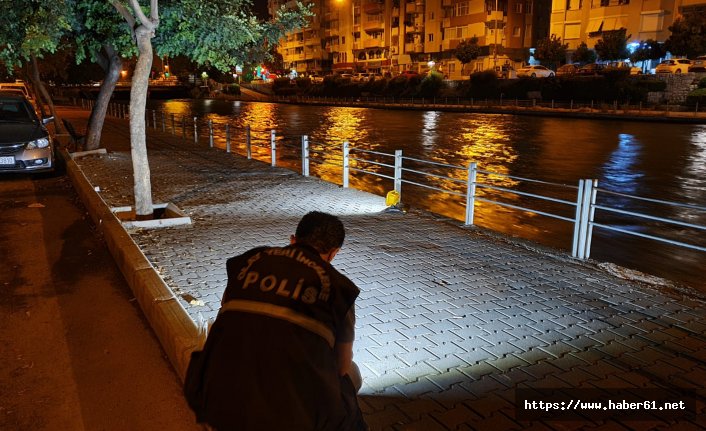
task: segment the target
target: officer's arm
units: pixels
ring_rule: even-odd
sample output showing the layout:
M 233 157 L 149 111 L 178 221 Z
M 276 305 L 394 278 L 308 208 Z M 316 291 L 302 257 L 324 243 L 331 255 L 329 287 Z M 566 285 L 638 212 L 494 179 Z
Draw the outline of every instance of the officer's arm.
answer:
M 335 346 L 335 350 L 339 374 L 343 376 L 349 373 L 352 366 L 354 333 L 355 321 L 355 309 L 352 305 L 346 314 L 342 330 L 338 333 Z

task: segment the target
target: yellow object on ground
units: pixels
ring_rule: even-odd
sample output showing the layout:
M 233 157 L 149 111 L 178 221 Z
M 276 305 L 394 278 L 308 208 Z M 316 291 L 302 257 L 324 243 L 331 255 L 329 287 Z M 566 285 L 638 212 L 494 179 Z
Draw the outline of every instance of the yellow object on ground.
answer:
M 400 201 L 400 193 L 394 190 L 387 192 L 386 199 L 386 204 L 388 207 L 397 205 Z

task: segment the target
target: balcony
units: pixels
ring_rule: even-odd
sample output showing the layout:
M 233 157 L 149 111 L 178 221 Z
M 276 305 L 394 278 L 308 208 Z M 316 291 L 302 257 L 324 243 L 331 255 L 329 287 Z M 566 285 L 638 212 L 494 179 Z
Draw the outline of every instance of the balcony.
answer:
M 368 1 L 363 4 L 363 11 L 367 14 L 378 14 L 384 11 L 384 4 L 382 1 L 370 0 L 366 0 Z
M 417 8 L 416 4 L 412 2 L 413 3 L 406 3 L 405 8 L 405 13 L 417 13 Z
M 366 32 L 376 31 L 385 29 L 384 28 L 384 21 L 382 20 L 377 20 L 373 21 L 368 21 L 364 23 L 363 28 Z
M 442 41 L 442 50 L 446 51 L 451 50 L 455 50 L 461 41 L 461 39 L 447 39 Z
M 366 39 L 363 44 L 364 48 L 375 48 L 382 47 L 384 42 L 383 39 Z
M 408 53 L 420 53 L 424 52 L 423 44 L 419 43 L 406 43 L 405 46 L 405 52 Z

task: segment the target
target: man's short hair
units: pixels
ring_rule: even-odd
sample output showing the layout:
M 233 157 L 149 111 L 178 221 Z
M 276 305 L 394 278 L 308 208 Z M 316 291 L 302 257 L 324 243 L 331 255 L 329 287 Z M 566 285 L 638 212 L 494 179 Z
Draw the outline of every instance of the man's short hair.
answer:
M 300 221 L 295 232 L 296 240 L 299 243 L 306 244 L 314 248 L 320 253 L 327 253 L 333 249 L 341 247 L 344 241 L 345 235 L 345 230 L 342 221 L 337 217 L 333 215 L 317 211 L 313 211 L 306 214 Z

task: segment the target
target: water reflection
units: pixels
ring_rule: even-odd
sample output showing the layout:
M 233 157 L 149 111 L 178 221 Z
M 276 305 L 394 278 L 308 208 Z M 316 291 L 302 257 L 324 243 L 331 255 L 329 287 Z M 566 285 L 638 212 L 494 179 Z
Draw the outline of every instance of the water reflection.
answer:
M 434 147 L 437 137 L 436 127 L 441 113 L 438 111 L 426 111 L 423 115 L 423 127 L 421 131 L 422 139 L 422 146 L 425 151 L 427 151 Z

